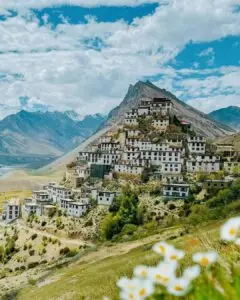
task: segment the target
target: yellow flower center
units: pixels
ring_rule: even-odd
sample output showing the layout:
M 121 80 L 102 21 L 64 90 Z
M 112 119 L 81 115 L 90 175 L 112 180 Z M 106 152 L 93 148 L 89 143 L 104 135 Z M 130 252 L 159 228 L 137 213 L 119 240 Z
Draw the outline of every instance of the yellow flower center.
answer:
M 178 256 L 177 255 L 174 255 L 170 256 L 170 259 L 173 260 L 177 260 L 178 258 Z
M 142 270 L 140 274 L 141 274 L 142 277 L 147 277 L 148 273 L 146 270 Z
M 208 266 L 210 262 L 208 258 L 206 257 L 204 257 L 200 260 L 200 264 L 203 266 Z
M 233 236 L 235 236 L 237 234 L 237 230 L 235 228 L 231 228 L 229 231 L 229 234 Z
M 164 283 L 168 283 L 169 279 L 168 277 L 165 277 L 159 274 L 156 274 L 155 277 L 158 281 L 160 281 Z
M 179 291 L 179 292 L 184 290 L 183 287 L 179 286 L 181 285 L 177 285 L 174 287 L 175 291 Z
M 144 288 L 140 289 L 139 294 L 142 298 L 143 297 L 146 296 L 147 292 L 146 294 L 146 290 L 147 289 Z
M 160 252 L 163 252 L 161 253 L 165 254 L 166 250 L 165 246 L 161 245 L 159 246 Z
M 134 294 L 129 294 L 129 299 L 133 299 L 134 300 L 135 299 Z

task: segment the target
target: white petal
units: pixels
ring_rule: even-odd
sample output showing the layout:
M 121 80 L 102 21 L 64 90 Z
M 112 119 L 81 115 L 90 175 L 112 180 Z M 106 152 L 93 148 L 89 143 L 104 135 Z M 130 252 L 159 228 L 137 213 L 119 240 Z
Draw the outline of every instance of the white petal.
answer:
M 159 254 L 164 255 L 168 252 L 172 250 L 173 248 L 174 250 L 174 247 L 163 241 L 164 242 L 160 242 L 154 245 L 152 249 L 153 249 L 153 251 Z
M 238 238 L 237 240 L 236 238 L 235 244 L 239 246 L 240 246 L 240 238 Z
M 140 265 L 140 266 L 135 267 L 134 272 L 134 276 L 144 279 L 146 279 L 149 275 L 149 267 Z
M 222 226 L 220 230 L 220 237 L 222 240 L 229 241 L 234 241 L 237 237 L 240 227 L 240 217 L 236 217 L 238 218 L 233 218 L 229 220 L 224 224 Z M 232 233 L 230 232 L 233 231 Z
M 197 278 L 200 274 L 201 269 L 200 269 L 199 265 L 195 265 L 191 267 L 189 267 L 184 270 L 183 277 L 189 279 L 189 280 L 193 280 Z
M 209 252 L 202 253 L 198 253 L 194 254 L 192 258 L 193 258 L 193 261 L 198 263 L 201 264 L 201 261 L 205 259 L 209 261 L 208 262 L 206 266 L 209 265 L 213 264 L 217 259 L 218 255 L 217 252 L 213 251 L 209 251 Z
M 168 252 L 166 253 L 165 258 L 166 261 L 172 262 L 180 260 L 185 256 L 185 252 L 181 250 L 175 249 L 176 248 L 172 249 Z
M 168 292 L 173 295 L 178 296 L 184 296 L 188 291 L 190 285 L 190 281 L 182 277 L 183 278 L 176 278 L 170 282 L 170 283 L 167 288 Z

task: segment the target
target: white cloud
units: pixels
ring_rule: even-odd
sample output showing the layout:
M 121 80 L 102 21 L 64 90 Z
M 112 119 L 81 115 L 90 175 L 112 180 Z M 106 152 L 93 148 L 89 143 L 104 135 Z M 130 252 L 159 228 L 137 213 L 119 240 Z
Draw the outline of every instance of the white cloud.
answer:
M 210 47 L 206 49 L 199 53 L 199 57 L 210 56 L 215 55 L 215 53 L 213 48 Z
M 240 67 L 224 67 L 219 69 L 195 70 L 189 69 L 179 70 L 172 74 L 164 77 L 160 80 L 156 82 L 157 85 L 164 86 L 175 93 L 181 99 L 188 99 L 187 103 L 197 108 L 202 111 L 207 113 L 219 108 L 232 105 L 235 106 L 240 106 L 240 88 L 238 83 L 240 76 Z M 191 74 L 198 75 L 200 78 L 190 78 Z M 201 78 L 202 74 L 206 77 Z
M 7 81 L 0 82 L 0 104 L 7 102 L 10 107 L 19 107 L 19 97 L 28 96 L 33 103 L 39 101 L 43 104 L 50 105 L 55 109 L 63 110 L 74 109 L 83 114 L 101 112 L 106 112 L 120 102 L 126 92 L 128 85 L 145 76 L 153 76 L 160 73 L 164 75 L 163 79 L 158 82 L 164 87 L 177 92 L 181 96 L 186 96 L 193 98 L 208 97 L 217 89 L 222 92 L 238 93 L 239 89 L 237 79 L 239 72 L 238 68 L 229 70 L 218 70 L 219 75 L 213 75 L 212 70 L 204 70 L 207 80 L 185 79 L 184 75 L 198 74 L 199 70 L 194 70 L 185 69 L 178 71 L 164 65 L 173 60 L 189 41 L 202 42 L 214 40 L 230 35 L 240 34 L 240 28 L 239 15 L 233 13 L 232 5 L 239 2 L 231 0 L 171 0 L 167 5 L 159 6 L 153 15 L 135 19 L 134 23 L 129 25 L 123 21 L 97 23 L 95 19 L 88 19 L 88 24 L 79 24 L 73 25 L 66 22 L 60 25 L 54 30 L 47 24 L 47 17 L 44 18 L 44 26 L 39 27 L 39 20 L 32 16 L 24 18 L 19 15 L 8 19 L 0 23 L 0 51 L 5 53 L 0 55 L 0 73 L 11 74 L 22 74 L 24 80 L 9 76 Z M 9 8 L 13 5 L 20 8 L 52 6 L 56 1 L 43 1 L 9 0 L 1 3 L 1 8 Z M 112 0 L 88 0 L 80 1 L 74 0 L 72 4 L 83 3 L 89 6 L 102 4 L 107 5 L 112 4 Z M 100 39 L 105 47 L 97 51 L 86 46 L 86 40 Z M 136 5 L 147 1 L 114 1 L 114 5 Z
M 211 96 L 198 98 L 188 101 L 188 104 L 206 113 L 209 113 L 220 108 L 230 106 L 239 106 L 240 108 L 240 95 L 218 95 L 214 96 Z
M 208 59 L 208 65 L 211 66 L 214 64 L 215 60 L 215 52 L 213 48 L 208 48 L 206 49 L 201 52 L 200 52 L 198 56 L 201 57 L 207 57 Z

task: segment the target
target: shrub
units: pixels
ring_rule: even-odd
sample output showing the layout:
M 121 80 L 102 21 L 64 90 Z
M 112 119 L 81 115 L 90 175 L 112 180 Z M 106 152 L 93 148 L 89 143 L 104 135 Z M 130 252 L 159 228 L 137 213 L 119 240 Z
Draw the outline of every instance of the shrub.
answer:
M 30 262 L 28 265 L 28 269 L 30 269 L 34 268 L 39 265 L 39 262 L 35 261 L 37 262 Z
M 74 250 L 70 250 L 66 255 L 66 257 L 72 257 L 76 256 L 79 252 L 77 249 L 72 249 Z
M 93 225 L 93 221 L 91 217 L 90 219 L 86 221 L 84 225 L 85 227 L 89 227 Z
M 4 256 L 4 250 L 3 246 L 0 246 L 0 261 L 2 261 Z
M 121 235 L 132 235 L 137 231 L 138 227 L 136 225 L 132 224 L 127 224 L 122 228 Z
M 52 238 L 52 244 L 56 244 L 58 241 L 56 238 Z
M 39 255 L 42 255 L 46 253 L 47 252 L 45 247 L 40 247 L 39 252 L 38 250 Z
M 36 285 L 36 280 L 32 278 L 28 278 L 28 283 L 31 285 Z
M 16 249 L 15 246 L 15 240 L 13 239 L 9 239 L 7 242 L 6 246 L 5 247 L 5 252 L 6 256 L 10 255 L 14 253 Z
M 34 233 L 31 237 L 32 240 L 35 240 L 37 237 L 38 236 L 37 233 Z
M 35 250 L 34 249 L 30 249 L 32 250 L 29 250 L 29 255 L 32 256 L 35 254 Z
M 40 264 L 47 264 L 49 262 L 47 260 L 44 260 L 40 261 Z
M 176 208 L 175 204 L 172 203 L 168 205 L 168 209 L 170 210 L 174 210 Z
M 65 248 L 61 248 L 59 252 L 61 256 L 62 255 L 65 255 L 69 253 L 70 251 L 71 250 L 67 247 L 63 247 Z
M 120 233 L 122 227 L 121 226 L 120 221 L 120 217 L 118 216 L 113 216 L 112 214 L 108 214 L 105 218 L 102 224 L 102 226 L 101 230 L 103 234 L 106 238 L 107 239 L 112 239 L 114 235 Z

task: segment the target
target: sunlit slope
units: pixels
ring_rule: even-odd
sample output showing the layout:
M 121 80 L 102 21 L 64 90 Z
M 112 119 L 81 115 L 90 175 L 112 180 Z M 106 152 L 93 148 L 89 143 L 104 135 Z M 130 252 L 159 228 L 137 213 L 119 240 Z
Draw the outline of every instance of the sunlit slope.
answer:
M 44 280 L 43 286 L 30 286 L 19 292 L 16 299 L 26 300 L 29 299 L 35 300 L 50 299 L 78 300 L 87 298 L 90 299 L 101 299 L 105 296 L 109 296 L 112 299 L 117 299 L 118 291 L 116 287 L 116 282 L 120 276 L 131 276 L 133 268 L 138 264 L 155 265 L 159 261 L 159 257 L 151 249 L 153 244 L 160 240 L 167 240 L 171 243 L 185 250 L 188 254 L 184 263 L 190 258 L 191 253 L 198 251 L 208 250 L 213 248 L 218 249 L 223 257 L 234 258 L 238 253 L 236 248 L 227 245 L 221 246 L 219 239 L 219 222 L 215 222 L 200 229 L 194 229 L 191 234 L 187 234 L 183 235 L 184 229 L 180 227 L 175 227 L 164 230 L 160 233 L 141 240 L 110 245 L 101 247 L 96 251 L 88 253 L 79 260 L 68 267 L 59 270 L 52 273 L 52 275 Z

